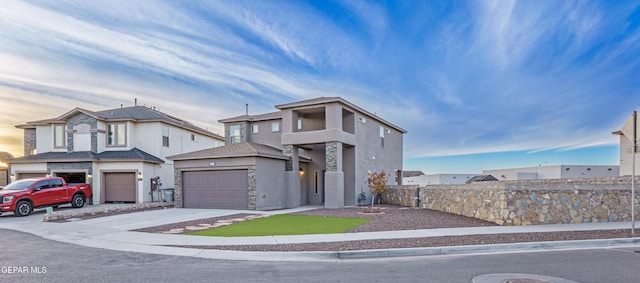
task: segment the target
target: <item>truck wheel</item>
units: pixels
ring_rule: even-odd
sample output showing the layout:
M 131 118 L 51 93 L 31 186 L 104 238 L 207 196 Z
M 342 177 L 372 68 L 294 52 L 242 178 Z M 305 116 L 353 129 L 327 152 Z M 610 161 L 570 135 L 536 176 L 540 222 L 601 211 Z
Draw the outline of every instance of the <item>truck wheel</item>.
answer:
M 19 201 L 16 206 L 15 215 L 18 216 L 22 217 L 23 216 L 28 216 L 32 212 L 33 208 L 30 202 L 28 201 L 22 200 L 24 201 Z
M 80 208 L 84 206 L 85 202 L 85 200 L 84 196 L 80 195 L 81 194 L 77 194 L 73 196 L 72 201 L 71 203 L 72 207 L 76 208 Z

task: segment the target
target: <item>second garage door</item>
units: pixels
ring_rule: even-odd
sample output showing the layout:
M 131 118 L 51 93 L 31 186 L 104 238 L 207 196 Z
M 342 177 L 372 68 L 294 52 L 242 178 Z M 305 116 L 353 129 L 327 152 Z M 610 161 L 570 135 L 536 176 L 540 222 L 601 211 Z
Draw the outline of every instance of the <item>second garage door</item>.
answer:
M 223 171 L 202 171 L 184 172 L 182 185 L 183 189 L 183 207 L 188 208 L 203 208 L 226 209 L 248 209 L 248 174 L 247 170 L 225 170 Z
M 105 195 L 105 202 L 135 202 L 136 196 L 136 180 L 135 173 L 128 172 L 122 173 L 111 172 L 111 173 L 104 173 Z

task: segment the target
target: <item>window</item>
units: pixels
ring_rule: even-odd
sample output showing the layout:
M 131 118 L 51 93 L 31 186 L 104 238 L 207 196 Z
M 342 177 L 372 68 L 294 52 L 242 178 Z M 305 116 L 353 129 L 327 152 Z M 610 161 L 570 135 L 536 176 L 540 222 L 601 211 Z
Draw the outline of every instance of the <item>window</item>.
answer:
M 380 132 L 379 130 L 380 136 L 381 147 L 384 148 L 384 139 L 385 131 L 384 127 L 380 126 Z
M 64 148 L 66 147 L 65 130 L 65 125 L 61 124 L 56 124 L 58 125 L 54 125 L 54 148 Z
M 230 142 L 232 144 L 240 143 L 241 142 L 240 129 L 240 125 L 231 125 L 233 126 L 229 126 Z
M 317 195 L 319 194 L 319 173 L 316 169 L 314 172 L 314 194 Z
M 299 119 L 297 121 L 297 128 L 298 130 L 302 130 L 302 121 L 303 120 Z
M 259 133 L 259 128 L 258 124 L 252 124 L 251 127 L 251 133 L 255 134 Z
M 271 129 L 272 127 L 272 132 L 279 132 L 280 130 L 279 122 L 272 122 Z
M 165 147 L 169 147 L 169 127 L 167 126 L 162 126 L 162 145 Z
M 110 146 L 126 146 L 126 124 L 124 123 L 113 123 L 107 125 L 107 145 Z

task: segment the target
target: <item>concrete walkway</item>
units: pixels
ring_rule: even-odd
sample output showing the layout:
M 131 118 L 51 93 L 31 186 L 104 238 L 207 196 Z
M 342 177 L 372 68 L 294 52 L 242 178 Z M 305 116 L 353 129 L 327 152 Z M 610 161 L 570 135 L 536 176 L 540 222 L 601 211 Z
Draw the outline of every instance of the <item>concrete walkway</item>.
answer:
M 559 249 L 584 249 L 602 247 L 640 246 L 640 238 L 526 243 L 447 247 L 417 248 L 331 252 L 322 251 L 314 252 L 263 252 L 229 251 L 189 248 L 167 247 L 171 245 L 191 246 L 218 245 L 286 244 L 409 238 L 491 234 L 599 230 L 630 229 L 631 222 L 616 222 L 519 226 L 499 226 L 433 229 L 374 232 L 313 235 L 246 237 L 211 237 L 133 232 L 129 230 L 194 220 L 244 213 L 257 214 L 271 214 L 288 213 L 318 208 L 309 206 L 300 208 L 274 211 L 253 211 L 171 208 L 154 210 L 59 223 L 51 222 L 41 222 L 46 213 L 40 210 L 27 217 L 16 217 L 10 214 L 5 214 L 0 217 L 0 228 L 27 232 L 47 239 L 90 247 L 124 251 L 230 260 L 286 261 L 312 261 L 380 257 L 440 255 L 446 254 L 491 253 Z M 88 210 L 94 210 L 108 207 L 100 205 L 82 208 Z

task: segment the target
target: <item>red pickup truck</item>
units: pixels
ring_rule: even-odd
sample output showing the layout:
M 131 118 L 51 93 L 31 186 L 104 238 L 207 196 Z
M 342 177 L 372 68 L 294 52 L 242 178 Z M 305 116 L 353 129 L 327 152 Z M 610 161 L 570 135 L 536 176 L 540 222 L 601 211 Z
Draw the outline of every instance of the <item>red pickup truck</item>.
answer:
M 0 204 L 0 215 L 4 212 L 13 212 L 17 216 L 26 216 L 30 214 L 34 208 L 49 206 L 56 207 L 62 204 L 66 204 L 70 203 L 73 207 L 78 208 L 83 207 L 87 199 L 92 196 L 91 184 L 83 184 L 72 186 L 68 186 L 64 179 L 59 177 L 43 178 L 23 179 L 11 183 L 0 190 L 0 196 L 3 200 Z

